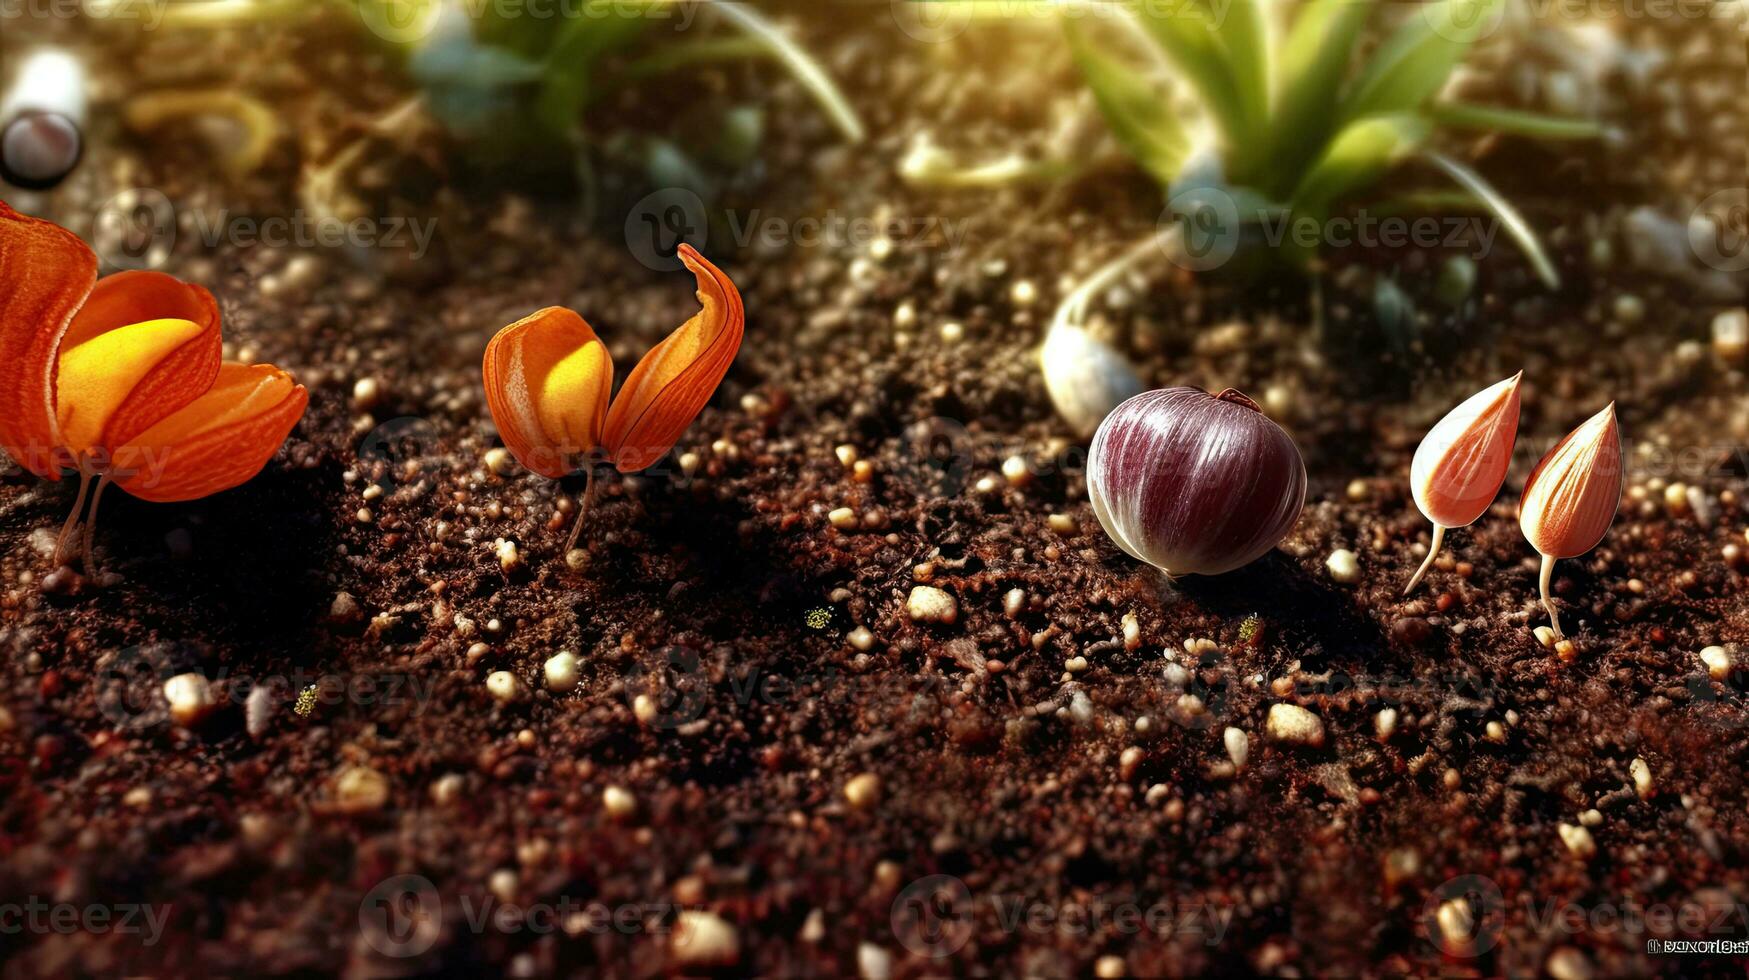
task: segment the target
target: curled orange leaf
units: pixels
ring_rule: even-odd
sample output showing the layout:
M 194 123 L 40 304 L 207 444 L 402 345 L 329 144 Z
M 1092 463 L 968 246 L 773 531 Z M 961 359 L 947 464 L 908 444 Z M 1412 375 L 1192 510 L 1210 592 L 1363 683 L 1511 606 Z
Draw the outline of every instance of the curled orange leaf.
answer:
M 582 317 L 567 308 L 551 307 L 537 312 L 501 330 L 487 346 L 482 369 L 489 409 L 508 448 L 524 466 L 546 477 L 558 479 L 575 469 L 575 461 L 598 448 L 612 386 L 613 368 L 610 353 Z
M 273 456 L 307 408 L 308 392 L 285 372 L 270 365 L 246 365 L 226 361 L 209 389 L 184 407 L 155 423 L 115 451 L 110 478 L 130 494 L 148 501 L 169 502 L 198 499 L 241 484 L 256 475 Z
M 701 310 L 649 352 L 632 371 L 609 411 L 603 435 L 603 447 L 621 472 L 636 472 L 645 469 L 666 454 L 701 411 L 727 373 L 740 348 L 744 331 L 744 310 L 740 293 L 726 275 L 684 243 L 679 250 L 680 259 L 696 275 Z
M 0 443 L 13 458 L 43 478 L 58 479 L 63 468 L 75 468 L 81 477 L 78 500 L 60 538 L 63 545 L 85 505 L 91 480 L 97 480 L 90 506 L 94 518 L 103 488 L 111 482 L 143 500 L 168 501 L 195 499 L 236 485 L 255 475 L 275 453 L 307 406 L 307 391 L 272 365 L 221 364 L 221 316 L 209 292 L 157 272 L 125 272 L 97 281 L 95 254 L 77 237 L 50 222 L 24 217 L 0 202 L 0 403 Z M 89 562 L 90 520 L 85 534 Z
M 500 330 L 489 343 L 481 365 L 488 406 L 507 448 L 530 470 L 552 479 L 567 475 L 597 449 L 622 472 L 642 471 L 666 454 L 702 410 L 726 374 L 739 349 L 744 331 L 744 311 L 740 294 L 729 278 L 688 245 L 681 245 L 680 258 L 695 275 L 702 309 L 652 350 L 635 367 L 616 396 L 611 397 L 614 368 L 608 350 L 580 315 L 562 307 L 545 308 Z
M 58 348 L 64 334 L 96 282 L 97 261 L 93 252 L 73 234 L 53 224 L 21 215 L 0 201 L 0 305 L 0 445 L 19 464 L 41 478 L 59 480 L 61 466 L 55 399 Z

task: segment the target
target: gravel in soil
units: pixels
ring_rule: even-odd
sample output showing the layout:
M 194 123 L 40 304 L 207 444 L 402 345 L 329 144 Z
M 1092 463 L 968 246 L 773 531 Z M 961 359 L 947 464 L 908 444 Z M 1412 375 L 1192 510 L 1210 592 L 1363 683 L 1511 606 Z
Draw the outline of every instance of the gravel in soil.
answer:
M 1726 970 L 1728 961 L 1646 956 L 1644 938 L 1745 933 L 1744 636 L 1743 373 L 1704 346 L 1715 306 L 1620 259 L 1619 225 L 1577 196 L 1546 200 L 1566 288 L 1546 296 L 1512 254 L 1491 254 L 1468 307 L 1378 367 L 1311 333 L 1303 293 L 1150 272 L 1105 296 L 1100 323 L 1158 382 L 1247 389 L 1300 441 L 1313 479 L 1305 516 L 1278 552 L 1233 575 L 1168 583 L 1111 545 L 1087 506 L 1078 445 L 1051 415 L 1032 350 L 1064 284 L 1152 226 L 1156 192 L 1137 182 L 1078 183 L 1053 193 L 929 194 L 896 181 L 889 162 L 923 119 L 973 112 L 961 91 L 925 90 L 912 110 L 896 97 L 927 63 L 886 59 L 882 42 L 822 37 L 880 137 L 868 152 L 835 150 L 796 92 L 776 89 L 787 120 L 767 181 L 731 206 L 928 217 L 963 234 L 880 249 L 709 248 L 747 295 L 748 341 L 723 390 L 669 459 L 649 474 L 605 479 L 578 553 L 559 554 L 582 481 L 546 482 L 500 458 L 478 386 L 478 355 L 494 329 L 554 302 L 584 310 L 624 367 L 694 309 L 689 279 L 644 268 L 617 242 L 537 197 L 481 195 L 445 219 L 442 276 L 385 282 L 333 255 L 183 245 L 168 269 L 210 286 L 224 304 L 229 355 L 279 363 L 311 388 L 311 411 L 266 473 L 239 490 L 183 506 L 110 499 L 98 537 L 106 582 L 49 569 L 44 550 L 72 495 L 14 472 L 0 487 L 0 895 L 163 909 L 159 939 L 79 928 L 0 936 L 8 972 L 733 972 L 829 974 L 1537 973 L 1571 976 Z M 1555 583 L 1572 646 L 1543 644 L 1534 559 L 1512 517 L 1516 490 L 1543 447 L 1613 397 L 1637 467 L 1619 520 L 1597 551 L 1561 564 Z M 1525 368 L 1521 457 L 1494 512 L 1456 533 L 1418 595 L 1399 596 L 1429 540 L 1405 488 L 1409 457 L 1424 430 L 1463 394 Z M 182 202 L 208 200 L 215 177 L 179 169 L 177 148 L 118 139 L 51 213 L 82 232 L 108 190 L 149 183 Z M 1700 195 L 1649 180 L 1630 148 L 1591 164 L 1662 208 Z M 1660 907 L 1706 918 L 1704 927 L 1642 933 L 1614 923 Z M 1337 331 L 1373 329 L 1359 301 L 1335 304 Z M 1431 283 L 1438 256 L 1409 255 L 1405 282 Z M 286 200 L 289 173 L 266 174 L 256 200 Z M 1482 940 L 1467 950 L 1440 933 L 1475 920 Z

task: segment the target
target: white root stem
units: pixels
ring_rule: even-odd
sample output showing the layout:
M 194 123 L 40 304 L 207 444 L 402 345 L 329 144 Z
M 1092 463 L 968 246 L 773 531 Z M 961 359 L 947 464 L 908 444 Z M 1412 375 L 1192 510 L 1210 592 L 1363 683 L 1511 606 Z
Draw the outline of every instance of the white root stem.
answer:
M 568 537 L 564 552 L 566 554 L 575 549 L 591 507 L 594 493 L 595 465 L 592 459 L 586 466 L 586 487 L 579 499 L 579 512 Z
M 83 540 L 83 560 L 86 578 L 95 580 L 99 574 L 94 555 L 94 535 L 102 493 L 110 481 L 106 475 L 98 477 L 91 501 L 91 508 L 84 531 Z
M 1565 639 L 1559 621 L 1557 611 L 1550 594 L 1550 587 L 1554 565 L 1557 559 L 1552 556 L 1544 554 L 1542 560 L 1539 581 L 1540 594 L 1542 603 L 1550 616 L 1553 632 L 1557 640 Z
M 1424 577 L 1442 548 L 1446 527 L 1439 524 L 1435 524 L 1429 551 L 1425 559 L 1406 586 L 1402 595 L 1406 596 L 1414 590 Z
M 66 558 L 66 545 L 78 523 L 79 518 L 85 507 L 91 480 L 90 474 L 82 471 L 80 475 L 80 484 L 74 506 L 57 537 L 52 559 L 52 564 L 58 568 Z

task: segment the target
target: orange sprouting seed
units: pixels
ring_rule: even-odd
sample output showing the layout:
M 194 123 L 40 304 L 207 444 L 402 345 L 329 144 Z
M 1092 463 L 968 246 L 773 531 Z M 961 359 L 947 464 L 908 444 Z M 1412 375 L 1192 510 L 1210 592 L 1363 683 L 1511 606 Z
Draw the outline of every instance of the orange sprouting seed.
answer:
M 702 410 L 726 374 L 742 343 L 745 314 L 740 294 L 730 279 L 689 245 L 679 247 L 679 258 L 696 277 L 701 310 L 654 348 L 633 369 L 616 397 L 612 397 L 613 366 L 609 351 L 578 313 L 558 307 L 543 309 L 502 329 L 487 345 L 482 367 L 488 405 L 507 447 L 526 468 L 549 478 L 559 478 L 582 466 L 591 480 L 566 549 L 573 547 L 586 515 L 593 482 L 593 460 L 598 454 L 623 473 L 641 472 L 665 455 Z
M 1527 539 L 1542 556 L 1539 584 L 1542 603 L 1549 614 L 1556 637 L 1563 636 L 1549 592 L 1555 560 L 1580 556 L 1598 545 L 1612 523 L 1619 506 L 1623 484 L 1619 430 L 1613 402 L 1565 437 L 1542 458 L 1527 480 L 1520 503 L 1520 526 Z
M 1520 408 L 1519 385 L 1523 372 L 1476 393 L 1456 407 L 1431 429 L 1416 451 L 1411 468 L 1411 489 L 1418 508 L 1435 526 L 1428 555 L 1404 590 L 1405 596 L 1419 584 L 1441 549 L 1446 529 L 1466 527 L 1482 516 L 1498 494 L 1507 474 L 1515 442 Z
M 91 537 L 101 492 L 111 482 L 140 499 L 167 502 L 196 499 L 242 484 L 262 469 L 303 414 L 307 391 L 274 366 L 222 363 L 219 309 L 208 291 L 157 272 L 124 272 L 98 280 L 96 255 L 73 234 L 49 222 L 22 216 L 0 201 L 0 412 L 0 446 L 23 467 L 43 478 L 57 481 L 65 468 L 79 472 L 80 490 L 57 544 L 56 562 L 90 495 L 84 550 L 88 571 L 91 565 Z

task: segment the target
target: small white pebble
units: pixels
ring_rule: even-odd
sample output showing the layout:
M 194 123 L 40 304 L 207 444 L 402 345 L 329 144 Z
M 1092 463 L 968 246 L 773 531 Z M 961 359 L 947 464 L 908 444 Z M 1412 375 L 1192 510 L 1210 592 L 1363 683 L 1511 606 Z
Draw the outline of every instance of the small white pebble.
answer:
M 1033 282 L 1027 279 L 1022 279 L 1017 281 L 1011 286 L 1010 293 L 1011 302 L 1016 306 L 1024 307 L 1032 305 L 1036 301 L 1037 295 L 1037 289 Z
M 1325 738 L 1324 726 L 1318 716 L 1303 707 L 1279 701 L 1270 707 L 1266 720 L 1266 732 L 1271 739 L 1279 743 L 1313 746 L 1321 746 Z
M 682 967 L 695 968 L 718 968 L 732 966 L 740 959 L 740 943 L 735 927 L 713 912 L 688 909 L 678 914 L 670 936 L 670 950 L 673 960 Z
M 962 324 L 956 321 L 949 321 L 942 324 L 939 331 L 943 341 L 950 343 L 956 343 L 964 338 L 964 328 Z
M 1556 637 L 1552 628 L 1546 625 L 1534 627 L 1533 634 L 1538 642 L 1544 647 L 1548 649 L 1553 649 L 1556 643 Z
M 1396 708 L 1384 708 L 1379 711 L 1375 718 L 1375 731 L 1380 740 L 1389 740 L 1396 730 L 1399 719 L 1399 714 Z
M 1698 655 L 1707 669 L 1709 674 L 1714 680 L 1723 681 L 1728 679 L 1733 669 L 1732 659 L 1729 651 L 1721 646 L 1714 645 L 1703 648 Z
M 192 672 L 173 676 L 163 684 L 163 693 L 169 707 L 171 717 L 176 723 L 185 727 L 192 727 L 208 715 L 216 705 L 210 684 L 204 675 Z
M 505 476 L 513 470 L 513 457 L 508 450 L 502 447 L 496 447 L 487 451 L 484 455 L 484 462 L 489 471 L 498 476 Z
M 604 789 L 602 796 L 603 808 L 610 817 L 617 820 L 622 820 L 634 815 L 637 807 L 636 799 L 630 791 L 617 785 L 610 785 Z
M 853 466 L 859 458 L 857 447 L 851 444 L 839 444 L 834 451 L 835 455 L 843 467 L 847 469 Z
M 355 408 L 366 410 L 375 407 L 382 399 L 382 385 L 375 377 L 365 377 L 357 380 L 353 386 L 352 397 L 352 402 Z
M 522 561 L 521 554 L 515 541 L 501 538 L 495 542 L 495 549 L 497 557 L 502 569 L 507 572 L 519 567 Z
M 334 799 L 340 809 L 349 813 L 364 813 L 379 810 L 386 804 L 389 796 L 389 786 L 387 778 L 376 770 L 362 766 L 351 766 L 339 772 L 334 781 Z
M 1558 834 L 1570 853 L 1584 860 L 1588 860 L 1596 854 L 1597 848 L 1590 831 L 1581 825 L 1563 823 L 1557 825 Z
M 848 530 L 856 528 L 859 522 L 856 512 L 852 507 L 841 507 L 833 510 L 828 514 L 828 519 L 833 527 L 842 530 Z
M 1049 515 L 1048 522 L 1049 529 L 1060 535 L 1074 535 L 1079 527 L 1074 516 L 1057 513 Z
M 1360 573 L 1357 557 L 1353 552 L 1347 549 L 1337 549 L 1330 554 L 1326 560 L 1326 566 L 1332 579 L 1342 584 L 1351 584 L 1359 581 Z
M 906 608 L 909 618 L 915 622 L 939 623 L 945 625 L 952 625 L 957 621 L 958 611 L 957 600 L 950 594 L 938 588 L 920 585 L 913 588 L 907 601 Z
M 508 671 L 500 670 L 490 673 L 486 679 L 486 686 L 490 694 L 500 702 L 510 702 L 516 700 L 521 694 L 521 685 L 515 675 Z
M 1125 961 L 1121 956 L 1113 955 L 1103 955 L 1095 962 L 1095 976 L 1101 980 L 1118 980 L 1128 975 L 1128 968 Z
M 1236 727 L 1227 727 L 1223 734 L 1223 739 L 1227 753 L 1235 768 L 1242 770 L 1245 766 L 1248 759 L 1249 749 L 1249 738 L 1246 732 Z
M 858 626 L 847 635 L 847 640 L 851 646 L 859 651 L 866 652 L 873 648 L 875 638 L 871 631 L 864 627 Z
M 1485 736 L 1488 741 L 1500 744 L 1504 744 L 1506 740 L 1505 730 L 1503 725 L 1498 721 L 1489 721 L 1485 727 Z
M 858 944 L 856 956 L 859 980 L 890 980 L 893 970 L 893 956 L 887 949 L 877 944 L 865 941 Z
M 545 684 L 549 690 L 555 693 L 564 693 L 575 689 L 580 677 L 579 661 L 576 655 L 568 651 L 560 651 L 545 662 L 544 667 Z
M 701 464 L 701 460 L 697 453 L 687 452 L 679 455 L 678 462 L 683 475 L 689 478 L 694 477 Z
M 1642 757 L 1637 757 L 1630 763 L 1629 771 L 1635 785 L 1637 794 L 1642 799 L 1649 799 L 1655 794 L 1655 782 L 1649 765 Z
M 1139 649 L 1141 645 L 1141 634 L 1139 622 L 1134 613 L 1127 613 L 1122 620 L 1122 636 L 1125 649 L 1131 651 Z
M 843 793 L 847 802 L 856 809 L 866 809 L 876 804 L 880 800 L 882 786 L 878 775 L 871 773 L 862 773 L 850 779 L 844 786 Z
M 1005 594 L 1003 606 L 1005 615 L 1011 619 L 1016 618 L 1022 614 L 1026 607 L 1026 592 L 1018 587 L 1010 590 Z
M 502 868 L 493 872 L 488 881 L 488 890 L 500 901 L 506 903 L 514 902 L 517 897 L 520 882 L 520 878 L 516 871 L 506 868 Z
M 647 694 L 640 693 L 634 697 L 632 706 L 634 716 L 640 724 L 647 726 L 654 724 L 658 718 L 660 710 L 660 705 L 656 700 Z
M 1001 466 L 1002 474 L 1009 484 L 1017 488 L 1027 486 L 1033 480 L 1033 473 L 1025 458 L 1019 455 L 1014 455 L 1005 459 Z

